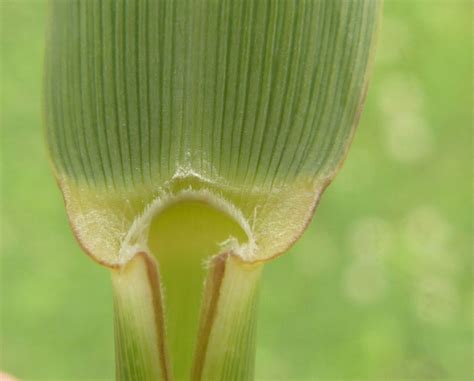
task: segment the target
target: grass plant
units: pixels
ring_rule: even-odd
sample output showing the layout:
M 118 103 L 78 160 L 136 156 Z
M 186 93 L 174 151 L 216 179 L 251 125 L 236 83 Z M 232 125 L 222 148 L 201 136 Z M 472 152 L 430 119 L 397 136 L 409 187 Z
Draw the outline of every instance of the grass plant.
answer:
M 321 195 L 338 171 L 346 155 L 361 113 L 372 62 L 381 8 L 379 0 L 236 1 L 224 0 L 174 1 L 105 0 L 101 1 L 52 1 L 45 65 L 45 127 L 54 173 L 63 194 L 71 227 L 83 250 L 97 262 L 111 270 L 114 291 L 116 343 L 116 371 L 118 380 L 248 380 L 253 378 L 258 291 L 263 265 L 288 250 L 309 224 Z

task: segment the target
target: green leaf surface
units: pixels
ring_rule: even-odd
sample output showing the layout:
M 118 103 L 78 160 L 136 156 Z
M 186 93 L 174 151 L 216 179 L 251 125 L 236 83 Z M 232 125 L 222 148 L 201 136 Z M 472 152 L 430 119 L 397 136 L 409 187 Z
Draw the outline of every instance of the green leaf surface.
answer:
M 366 83 L 366 75 L 379 6 L 375 0 L 355 1 L 334 0 L 310 1 L 106 1 L 55 1 L 53 5 L 46 72 L 47 126 L 49 144 L 58 173 L 76 181 L 93 186 L 132 188 L 136 184 L 161 185 L 181 170 L 189 170 L 208 178 L 239 186 L 268 188 L 301 175 L 310 177 L 327 176 L 334 171 L 346 151 L 360 107 Z
M 303 231 L 322 192 L 338 170 L 349 146 L 360 112 L 367 85 L 368 70 L 372 59 L 380 5 L 378 0 L 236 1 L 110 1 L 73 1 L 53 1 L 46 56 L 45 91 L 45 121 L 48 145 L 58 180 L 63 190 L 72 226 L 83 247 L 99 262 L 112 265 L 120 261 L 117 253 L 133 222 L 155 198 L 187 187 L 209 190 L 230 200 L 252 226 L 259 250 L 254 259 L 266 259 L 285 251 Z

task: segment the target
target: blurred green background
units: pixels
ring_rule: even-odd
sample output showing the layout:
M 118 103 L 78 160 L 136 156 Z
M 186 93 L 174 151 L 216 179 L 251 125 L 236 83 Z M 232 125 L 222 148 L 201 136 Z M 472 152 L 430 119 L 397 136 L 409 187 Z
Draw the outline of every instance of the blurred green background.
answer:
M 345 167 L 324 196 L 310 229 L 289 253 L 266 267 L 261 296 L 257 366 L 257 380 L 466 380 L 474 378 L 473 321 L 472 168 L 473 84 L 472 39 L 473 5 L 472 1 L 387 1 L 375 70 L 360 128 Z M 111 289 L 108 272 L 82 254 L 69 229 L 60 194 L 49 169 L 41 128 L 41 89 L 43 42 L 46 13 L 45 1 L 1 1 L 1 351 L 0 368 L 24 380 L 113 380 L 113 337 Z

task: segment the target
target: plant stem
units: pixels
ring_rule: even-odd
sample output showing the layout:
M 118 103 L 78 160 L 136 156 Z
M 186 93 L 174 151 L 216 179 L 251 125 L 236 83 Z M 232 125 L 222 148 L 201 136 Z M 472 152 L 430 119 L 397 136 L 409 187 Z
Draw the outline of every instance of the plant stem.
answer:
M 183 201 L 172 205 L 153 218 L 148 231 L 148 246 L 150 253 L 140 253 L 120 269 L 113 270 L 113 283 L 115 296 L 116 328 L 117 377 L 119 381 L 143 380 L 249 380 L 253 378 L 254 369 L 257 298 L 262 264 L 246 264 L 229 249 L 223 254 L 207 259 L 220 248 L 219 243 L 229 237 L 237 237 L 241 243 L 246 238 L 238 225 L 227 215 L 203 202 Z M 168 364 L 168 350 L 171 360 Z
M 135 380 L 144 381 L 171 380 L 170 370 L 164 337 L 164 326 L 161 294 L 159 284 L 159 277 L 154 260 L 144 253 L 139 253 L 123 267 L 112 271 L 112 280 L 114 292 L 115 326 L 116 374 L 117 381 L 130 381 Z
M 221 380 L 238 381 L 253 380 L 254 372 L 256 341 L 256 322 L 259 282 L 263 264 L 247 264 L 233 256 L 225 254 L 214 258 L 208 277 L 202 309 L 200 326 L 192 376 L 192 380 Z

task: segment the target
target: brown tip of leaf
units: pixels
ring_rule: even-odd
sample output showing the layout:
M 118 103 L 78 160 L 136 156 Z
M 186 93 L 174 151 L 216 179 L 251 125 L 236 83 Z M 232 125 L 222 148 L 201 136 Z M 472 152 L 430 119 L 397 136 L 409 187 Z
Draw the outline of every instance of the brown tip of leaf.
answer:
M 205 284 L 204 299 L 202 302 L 201 313 L 201 318 L 198 331 L 198 341 L 196 347 L 194 358 L 194 363 L 191 378 L 193 380 L 200 380 L 201 378 L 211 330 L 216 314 L 219 297 L 220 286 L 224 277 L 227 261 L 231 254 L 229 253 L 224 253 L 215 257 L 214 257 L 210 263 L 209 274 Z

